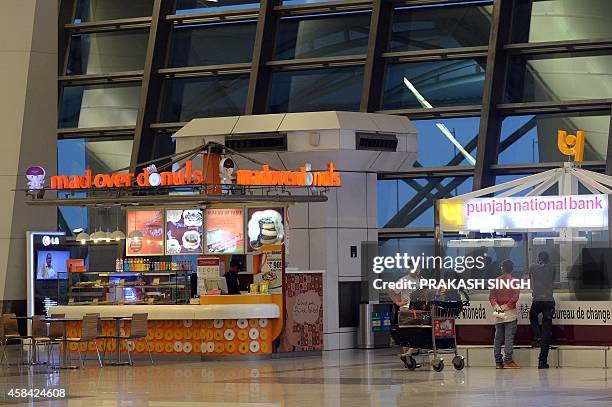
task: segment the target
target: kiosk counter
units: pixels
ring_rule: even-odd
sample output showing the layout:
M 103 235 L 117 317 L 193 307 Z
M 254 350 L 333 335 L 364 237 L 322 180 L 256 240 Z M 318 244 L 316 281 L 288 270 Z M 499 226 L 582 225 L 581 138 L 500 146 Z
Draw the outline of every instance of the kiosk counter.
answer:
M 49 314 L 64 314 L 68 318 L 81 319 L 87 313 L 99 313 L 102 320 L 102 335 L 115 335 L 115 317 L 128 317 L 135 313 L 147 313 L 149 321 L 147 339 L 149 348 L 153 354 L 174 355 L 183 354 L 220 356 L 233 355 L 264 355 L 272 353 L 272 341 L 279 335 L 282 324 L 282 299 L 275 299 L 273 295 L 241 295 L 237 296 L 215 296 L 220 302 L 200 305 L 120 305 L 54 306 L 50 308 Z M 145 341 L 128 341 L 129 350 L 137 354 L 147 354 Z M 70 322 L 68 326 L 68 336 L 75 337 L 79 336 L 81 322 Z M 130 320 L 120 320 L 121 335 L 130 335 Z M 80 344 L 82 352 L 95 352 L 95 345 L 91 342 L 88 347 L 84 344 Z M 107 350 L 114 351 L 115 341 L 107 341 Z M 78 344 L 71 344 L 71 350 L 76 352 Z M 231 297 L 235 297 L 233 303 Z

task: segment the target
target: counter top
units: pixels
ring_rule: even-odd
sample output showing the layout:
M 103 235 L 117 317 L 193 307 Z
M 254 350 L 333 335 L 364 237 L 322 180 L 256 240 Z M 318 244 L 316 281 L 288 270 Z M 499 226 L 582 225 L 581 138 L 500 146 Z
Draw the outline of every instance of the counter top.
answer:
M 75 305 L 53 306 L 49 308 L 49 315 L 53 314 L 62 313 L 68 318 L 81 318 L 87 313 L 99 313 L 101 317 L 130 316 L 134 313 L 148 313 L 149 320 L 172 320 L 193 319 L 197 320 L 208 319 L 239 319 L 262 318 L 280 318 L 280 307 L 275 304 L 239 304 L 207 305 L 186 305 L 103 305 L 81 306 Z

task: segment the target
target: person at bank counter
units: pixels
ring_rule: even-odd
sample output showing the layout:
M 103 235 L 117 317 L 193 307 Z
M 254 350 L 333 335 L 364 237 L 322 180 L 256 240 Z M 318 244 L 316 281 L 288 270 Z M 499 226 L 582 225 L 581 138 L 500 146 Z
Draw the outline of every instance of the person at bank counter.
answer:
M 240 263 L 236 260 L 231 260 L 229 269 L 224 275 L 228 291 L 230 295 L 240 294 L 239 287 L 239 282 L 238 275 Z
M 533 337 L 532 347 L 540 346 L 538 369 L 544 369 L 550 368 L 547 362 L 552 333 L 552 321 L 555 305 L 553 294 L 553 285 L 555 278 L 555 271 L 549 262 L 549 256 L 547 252 L 543 251 L 538 254 L 538 264 L 529 269 L 529 275 L 532 291 L 532 304 L 530 309 L 529 316 Z M 540 329 L 539 318 L 540 313 L 542 316 L 542 325 Z
M 489 300 L 494 311 L 495 325 L 494 352 L 496 369 L 517 369 L 521 367 L 513 360 L 513 349 L 514 339 L 517 328 L 518 313 L 516 308 L 520 293 L 520 289 L 512 289 L 509 284 L 507 288 L 495 288 L 490 291 Z M 513 268 L 513 262 L 508 259 L 501 262 L 501 275 L 495 280 L 507 280 L 505 281 L 517 280 L 512 276 Z M 502 345 L 504 345 L 504 354 L 502 358 Z
M 51 253 L 47 253 L 45 262 L 41 267 L 41 268 L 39 272 L 39 278 L 46 279 L 57 279 L 57 273 L 52 263 L 52 255 Z

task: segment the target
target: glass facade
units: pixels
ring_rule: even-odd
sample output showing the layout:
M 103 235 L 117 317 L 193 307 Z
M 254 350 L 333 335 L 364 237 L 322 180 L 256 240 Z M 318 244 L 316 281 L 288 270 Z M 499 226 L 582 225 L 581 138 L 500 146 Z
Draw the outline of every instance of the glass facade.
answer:
M 248 21 L 239 23 L 223 24 L 197 24 L 176 26 L 173 31 L 172 42 L 172 47 L 169 60 L 169 67 L 179 67 L 213 65 L 250 62 L 252 57 L 256 26 L 256 22 Z
M 612 55 L 607 51 L 595 51 L 587 53 L 569 52 L 571 53 L 518 56 L 510 57 L 507 86 L 507 102 L 532 102 L 601 99 L 612 98 Z
M 559 129 L 580 129 L 586 131 L 588 136 L 586 140 L 584 157 L 584 161 L 605 161 L 607 157 L 608 139 L 610 124 L 610 113 L 600 113 L 568 114 L 543 114 L 506 117 L 502 122 L 499 164 L 515 164 L 549 162 L 562 162 L 568 158 L 562 155 L 557 147 L 557 140 L 553 137 Z
M 609 23 L 609 17 L 612 13 L 612 3 L 608 0 L 582 0 L 578 1 L 566 0 L 517 0 L 517 9 L 514 15 L 512 39 L 516 43 L 527 43 L 597 39 L 612 38 L 612 27 Z
M 127 71 L 142 70 L 144 66 L 146 49 L 148 38 L 148 30 L 127 30 L 129 31 L 89 33 L 79 33 L 71 36 L 69 58 L 66 75 L 78 75 L 101 74 Z
M 433 206 L 435 199 L 449 198 L 472 191 L 473 177 L 453 177 L 451 178 L 422 178 L 378 181 L 378 223 L 380 228 L 389 227 L 426 228 L 433 228 L 434 222 Z
M 125 126 L 135 126 L 141 88 L 140 84 L 118 84 L 116 85 L 95 85 L 67 86 L 63 88 L 60 106 L 58 128 L 79 128 Z
M 418 147 L 418 159 L 414 166 L 422 167 L 456 165 L 472 165 L 472 160 L 476 159 L 476 147 L 480 121 L 479 117 L 470 117 L 468 118 L 458 118 L 423 120 L 413 120 L 412 124 L 416 126 L 418 133 L 417 141 Z
M 191 118 L 235 115 L 336 110 L 380 112 L 407 116 L 418 131 L 418 157 L 410 170 L 410 179 L 379 181 L 378 219 L 380 227 L 433 228 L 433 200 L 472 190 L 474 161 L 478 159 L 477 146 L 484 136 L 500 141 L 494 160 L 500 167 L 484 169 L 485 176 L 497 173 L 497 182 L 540 170 L 537 166 L 566 160 L 555 147 L 556 129 L 587 131 L 585 162 L 600 171 L 607 160 L 612 92 L 611 25 L 607 22 L 612 2 L 607 0 L 514 0 L 495 22 L 498 0 L 410 2 L 384 2 L 390 13 L 372 14 L 373 5 L 367 2 L 332 2 L 324 6 L 322 0 L 278 0 L 264 16 L 259 0 L 174 0 L 173 15 L 161 17 L 160 24 L 171 34 L 162 47 L 149 47 L 147 22 L 136 28 L 108 21 L 152 16 L 154 0 L 78 0 L 74 12 L 76 26 L 67 27 L 69 40 L 65 46 L 67 66 L 60 76 L 96 75 L 103 78 L 61 78 L 58 128 L 83 129 L 94 127 L 102 137 L 118 126 L 135 126 L 138 109 L 146 109 L 154 119 L 143 128 L 140 139 L 153 158 L 169 155 L 176 149 L 172 133 Z M 165 68 L 147 83 L 140 79 L 147 53 L 152 48 L 158 66 Z M 367 59 L 373 17 L 380 18 L 377 42 L 381 53 Z M 504 52 L 487 54 L 493 29 L 510 33 L 502 38 Z M 161 97 L 139 106 L 142 86 L 161 90 Z M 81 29 L 78 24 L 96 22 L 96 28 Z M 115 78 L 119 72 L 128 74 L 118 83 Z M 263 35 L 258 35 L 257 24 L 264 24 Z M 497 68 L 487 72 L 487 63 Z M 363 92 L 365 82 L 371 94 Z M 157 134 L 155 123 L 164 131 Z
M 217 0 L 213 1 L 207 0 L 176 0 L 176 14 L 185 14 L 220 11 L 228 11 L 249 8 L 259 8 L 259 2 L 248 0 Z
M 272 75 L 272 82 L 269 108 L 268 113 L 338 110 L 345 111 L 359 111 L 363 71 L 362 67 L 350 68 L 341 68 L 299 71 L 277 72 Z
M 423 7 L 405 7 L 396 9 L 393 18 L 392 31 L 389 46 L 389 51 L 411 51 L 478 46 L 486 46 L 489 40 L 490 23 L 492 10 L 492 2 L 475 2 L 479 5 L 474 4 L 451 6 Z
M 248 75 L 227 75 L 229 76 L 190 78 L 183 78 L 166 81 L 164 95 L 166 101 L 162 108 L 162 121 L 167 122 L 184 122 L 195 118 L 239 115 L 244 112 L 248 85 Z
M 123 0 L 77 0 L 77 7 L 75 17 L 75 23 L 101 21 L 143 17 L 147 17 L 151 16 L 153 7 L 154 0 L 131 0 L 127 1 Z
M 471 105 L 478 105 L 482 103 L 483 86 L 485 74 L 485 59 L 471 59 L 467 60 L 456 60 L 412 63 L 394 64 L 388 64 L 384 88 L 383 109 L 424 108 L 428 104 L 435 107 Z
M 364 12 L 330 16 L 288 18 L 280 19 L 279 31 L 276 41 L 275 58 L 279 60 L 303 58 L 324 57 L 363 54 L 367 51 L 370 16 L 370 12 Z
M 86 169 L 90 169 L 95 173 L 110 173 L 129 166 L 133 142 L 132 138 L 108 138 L 94 139 L 79 138 L 75 139 L 66 139 L 58 140 L 57 158 L 58 166 L 58 174 L 83 174 Z M 117 214 L 117 209 L 95 210 L 82 207 L 58 207 L 59 226 L 70 235 L 74 229 L 82 228 L 90 232 L 96 228 L 115 230 Z

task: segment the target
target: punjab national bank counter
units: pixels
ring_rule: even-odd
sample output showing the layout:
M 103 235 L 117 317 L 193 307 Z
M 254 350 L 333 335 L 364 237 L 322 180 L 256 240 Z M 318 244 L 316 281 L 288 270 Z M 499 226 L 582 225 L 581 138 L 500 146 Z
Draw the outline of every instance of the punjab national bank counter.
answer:
M 551 353 L 561 365 L 592 366 L 610 367 L 608 360 L 612 334 L 612 251 L 609 241 L 609 195 L 612 191 L 612 177 L 581 168 L 580 139 L 584 143 L 584 133 L 578 132 L 579 137 L 569 136 L 563 131 L 559 131 L 558 142 L 560 150 L 575 159 L 557 168 L 438 202 L 438 224 L 437 245 L 445 255 L 460 256 L 485 256 L 485 267 L 479 270 L 473 269 L 452 277 L 464 279 L 491 279 L 500 275 L 500 263 L 508 258 L 514 262 L 514 277 L 528 279 L 530 272 L 545 264 L 555 271 L 554 291 L 555 311 L 553 318 L 552 343 L 559 346 L 559 351 Z M 465 308 L 457 323 L 458 342 L 465 346 L 492 345 L 494 321 L 488 298 L 489 290 L 470 290 L 470 306 Z M 523 288 L 517 306 L 519 317 L 515 345 L 530 345 L 533 339 L 529 317 L 532 300 L 532 290 Z M 493 361 L 488 353 L 487 360 Z
M 148 166 L 136 174 L 111 175 L 85 173 L 51 177 L 49 188 L 43 183 L 28 186 L 28 193 L 35 198 L 29 205 L 85 206 L 96 212 L 111 207 L 121 207 L 121 218 L 114 233 L 100 231 L 95 225 L 91 234 L 84 230 L 72 239 L 63 238 L 57 248 L 40 246 L 46 232 L 30 232 L 29 315 L 39 314 L 43 304 L 48 315 L 60 314 L 71 321 L 67 323 L 67 336 L 80 337 L 81 318 L 90 313 L 99 314 L 102 322 L 101 335 L 130 336 L 132 313 L 146 313 L 148 317 L 147 339 L 122 342 L 134 354 L 216 356 L 258 356 L 281 352 L 322 350 L 323 310 L 322 271 L 285 270 L 285 259 L 290 225 L 286 207 L 304 202 L 325 202 L 328 189 L 340 186 L 340 177 L 331 162 L 324 170 L 312 171 L 305 166 L 293 171 L 277 171 L 264 164 L 260 170 L 236 170 L 232 157 L 234 151 L 215 143 L 208 143 L 174 158 L 174 171 Z M 96 263 L 87 254 L 87 250 L 100 245 L 118 254 Z M 95 352 L 95 344 L 71 344 L 71 351 Z M 116 352 L 116 342 L 109 341 L 107 351 Z M 56 192 L 66 197 L 42 198 Z M 73 198 L 72 191 L 86 197 Z

